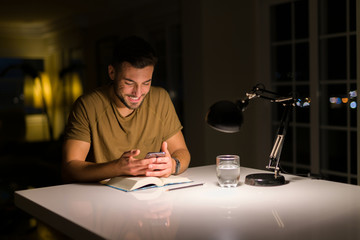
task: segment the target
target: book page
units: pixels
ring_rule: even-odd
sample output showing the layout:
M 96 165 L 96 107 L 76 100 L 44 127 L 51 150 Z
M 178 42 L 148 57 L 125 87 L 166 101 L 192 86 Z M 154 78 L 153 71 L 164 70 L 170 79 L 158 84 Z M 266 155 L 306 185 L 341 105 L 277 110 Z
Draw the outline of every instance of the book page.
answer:
M 157 186 L 158 187 L 166 185 L 191 182 L 191 180 L 187 178 L 183 177 L 175 176 L 172 175 L 166 178 L 150 177 L 115 177 L 110 179 L 106 184 L 106 185 L 122 190 L 127 191 L 131 191 L 144 188 Z
M 127 191 L 131 191 L 135 189 L 140 188 L 147 185 L 153 184 L 157 186 L 161 186 L 164 184 L 163 183 L 159 178 L 155 177 L 114 177 L 107 182 L 107 185 Z
M 157 177 L 134 177 L 138 180 L 137 181 L 133 187 L 130 189 L 132 190 L 140 188 L 146 186 L 150 185 L 163 186 L 164 184 L 162 180 L 161 182 L 161 179 Z

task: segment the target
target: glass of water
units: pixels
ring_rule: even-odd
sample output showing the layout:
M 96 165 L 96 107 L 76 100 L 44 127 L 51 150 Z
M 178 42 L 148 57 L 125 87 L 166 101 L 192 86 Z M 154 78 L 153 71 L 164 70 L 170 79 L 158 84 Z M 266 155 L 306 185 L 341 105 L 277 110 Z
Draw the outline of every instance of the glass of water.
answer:
M 240 159 L 238 155 L 220 155 L 216 157 L 216 171 L 219 185 L 222 187 L 236 187 L 238 184 L 240 176 Z

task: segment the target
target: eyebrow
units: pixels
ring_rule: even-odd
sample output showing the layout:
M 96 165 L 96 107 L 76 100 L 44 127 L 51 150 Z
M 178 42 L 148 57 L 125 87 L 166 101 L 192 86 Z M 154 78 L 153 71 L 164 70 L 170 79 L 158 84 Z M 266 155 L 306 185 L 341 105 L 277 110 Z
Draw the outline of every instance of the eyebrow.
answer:
M 135 84 L 135 81 L 131 79 L 125 78 L 123 79 L 127 81 L 134 82 Z M 142 83 L 146 83 L 152 81 L 152 79 L 149 79 L 145 81 Z

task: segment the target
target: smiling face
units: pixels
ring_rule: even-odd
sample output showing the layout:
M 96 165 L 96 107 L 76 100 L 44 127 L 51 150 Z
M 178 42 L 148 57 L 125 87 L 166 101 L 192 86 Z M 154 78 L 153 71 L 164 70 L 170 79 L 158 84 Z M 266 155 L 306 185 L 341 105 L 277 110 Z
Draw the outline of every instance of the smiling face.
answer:
M 121 115 L 126 116 L 132 113 L 136 109 L 140 107 L 145 97 L 150 90 L 154 66 L 150 65 L 143 68 L 134 68 L 131 64 L 127 62 L 123 62 L 120 69 L 116 69 L 111 64 L 108 69 L 110 79 L 114 82 L 114 98 L 115 103 L 119 110 Z

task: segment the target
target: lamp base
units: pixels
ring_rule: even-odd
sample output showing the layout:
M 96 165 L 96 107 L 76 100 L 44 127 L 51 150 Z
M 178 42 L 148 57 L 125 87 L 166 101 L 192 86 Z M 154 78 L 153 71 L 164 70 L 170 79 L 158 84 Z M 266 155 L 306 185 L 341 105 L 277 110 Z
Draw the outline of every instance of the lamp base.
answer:
M 245 184 L 255 186 L 275 186 L 284 185 L 286 182 L 284 176 L 280 175 L 275 177 L 275 174 L 271 173 L 259 173 L 255 174 L 250 174 L 246 176 L 245 180 Z

